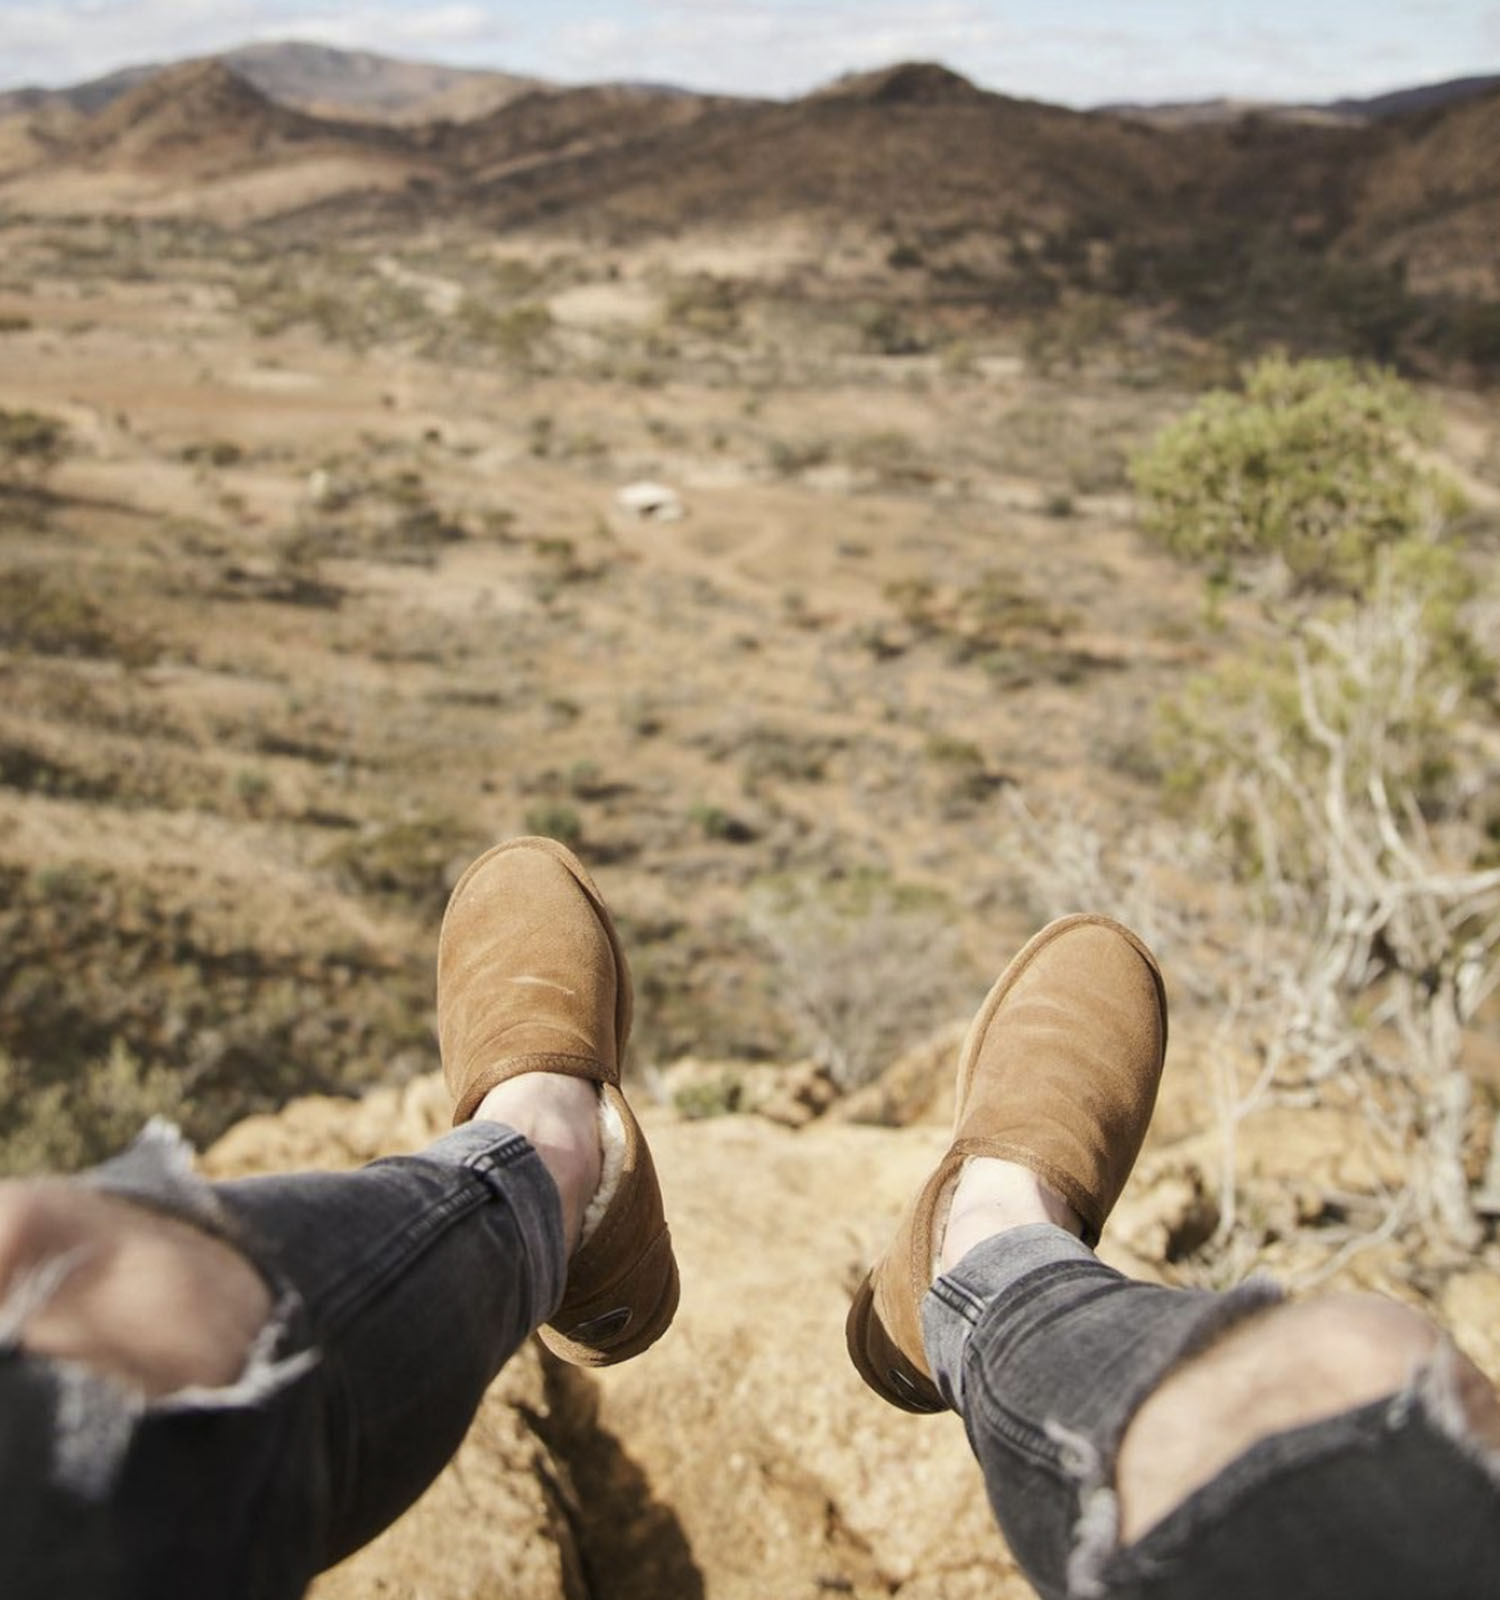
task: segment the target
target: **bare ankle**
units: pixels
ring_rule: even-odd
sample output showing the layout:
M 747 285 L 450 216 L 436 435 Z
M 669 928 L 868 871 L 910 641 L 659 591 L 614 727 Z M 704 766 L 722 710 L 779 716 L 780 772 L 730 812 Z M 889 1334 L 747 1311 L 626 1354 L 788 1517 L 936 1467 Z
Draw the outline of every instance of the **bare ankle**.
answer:
M 489 1092 L 476 1110 L 475 1119 L 501 1122 L 527 1137 L 556 1184 L 562 1204 L 565 1245 L 570 1256 L 581 1238 L 584 1215 L 601 1182 L 603 1155 L 600 1137 L 599 1091 L 596 1083 L 553 1073 L 527 1073 L 508 1080 Z
M 953 1191 L 945 1219 L 940 1218 L 941 1241 L 936 1262 L 938 1272 L 948 1272 L 978 1243 L 1012 1228 L 1040 1223 L 1060 1226 L 1077 1236 L 1083 1231 L 1081 1221 L 1069 1205 L 1030 1170 L 1016 1163 L 977 1157 L 965 1163 Z

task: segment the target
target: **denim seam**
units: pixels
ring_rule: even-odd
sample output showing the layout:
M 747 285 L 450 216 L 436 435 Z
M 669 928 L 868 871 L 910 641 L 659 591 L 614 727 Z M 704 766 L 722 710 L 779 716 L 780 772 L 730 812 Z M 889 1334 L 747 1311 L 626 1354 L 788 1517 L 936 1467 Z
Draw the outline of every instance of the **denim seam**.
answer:
M 464 1188 L 428 1202 L 419 1224 L 400 1233 L 376 1262 L 361 1257 L 325 1291 L 319 1334 L 325 1336 L 339 1332 L 349 1317 L 405 1271 L 413 1259 L 426 1252 L 458 1222 L 500 1196 L 484 1177 L 466 1166 L 451 1170 L 464 1172 L 469 1179 Z
M 958 1283 L 946 1278 L 939 1278 L 930 1286 L 929 1293 L 942 1304 L 972 1326 L 977 1325 L 985 1308 L 984 1303 Z
M 520 1133 L 511 1133 L 499 1146 L 478 1152 L 466 1157 L 459 1164 L 461 1168 L 478 1172 L 509 1170 L 524 1163 L 534 1152 L 531 1143 Z
M 984 1407 L 986 1422 L 1014 1446 L 1032 1457 L 1037 1464 L 1047 1467 L 1061 1481 L 1070 1481 L 1057 1441 L 1048 1433 L 1009 1408 L 1000 1397 L 983 1363 L 979 1363 L 977 1374 L 980 1399 Z M 970 1384 L 974 1374 L 966 1373 L 964 1387 L 966 1396 L 973 1393 Z
M 561 1303 L 566 1287 L 566 1262 L 561 1195 L 531 1143 L 523 1135 L 513 1134 L 506 1145 L 472 1159 L 468 1166 L 510 1212 L 529 1267 L 528 1282 L 536 1289 L 546 1288 L 549 1293 L 537 1293 L 538 1322 L 547 1321 Z M 524 1182 L 535 1189 L 534 1204 L 520 1204 L 505 1180 Z

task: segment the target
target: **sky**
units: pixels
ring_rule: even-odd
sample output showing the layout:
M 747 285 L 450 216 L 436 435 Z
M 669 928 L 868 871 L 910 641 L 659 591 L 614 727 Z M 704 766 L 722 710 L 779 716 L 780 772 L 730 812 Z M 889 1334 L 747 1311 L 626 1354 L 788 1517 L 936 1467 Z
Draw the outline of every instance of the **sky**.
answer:
M 127 65 L 206 54 L 258 39 L 298 39 L 575 82 L 621 79 L 674 83 L 691 88 L 776 96 L 800 94 L 841 74 L 910 59 L 938 60 L 991 89 L 1075 106 L 1213 97 L 1317 101 L 1500 69 L 1500 0 L 1051 0 L 595 0 L 206 0 L 0 0 L 0 86 L 70 84 Z

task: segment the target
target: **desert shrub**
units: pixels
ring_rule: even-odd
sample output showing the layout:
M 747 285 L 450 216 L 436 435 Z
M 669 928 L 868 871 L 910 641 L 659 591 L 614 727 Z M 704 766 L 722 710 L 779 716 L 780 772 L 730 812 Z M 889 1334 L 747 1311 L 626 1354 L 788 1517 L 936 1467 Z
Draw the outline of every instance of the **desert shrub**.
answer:
M 1450 647 L 1424 614 L 1421 596 L 1400 591 L 1384 572 L 1372 596 L 1314 617 L 1278 658 L 1244 676 L 1233 703 L 1179 712 L 1177 739 L 1213 776 L 1203 789 L 1270 924 L 1300 948 L 1291 980 L 1281 979 L 1271 1059 L 1295 1058 L 1315 1085 L 1352 1069 L 1385 1139 L 1393 1140 L 1410 1176 L 1398 1204 L 1432 1236 L 1466 1249 L 1480 1237 L 1467 1177 L 1473 1091 L 1463 1067 L 1463 1036 L 1500 980 L 1500 872 L 1485 863 L 1495 759 L 1473 714 L 1472 685 Z
M 937 472 L 916 440 L 899 430 L 889 429 L 856 436 L 845 443 L 843 453 L 849 465 L 858 472 L 873 478 L 879 486 L 892 488 L 915 488 L 928 486 L 937 478 Z
M 129 667 L 148 666 L 159 657 L 160 648 L 150 635 L 101 607 L 88 595 L 30 568 L 11 568 L 0 573 L 0 648 L 46 655 L 115 660 Z
M 857 325 L 863 347 L 870 353 L 888 356 L 903 356 L 925 353 L 930 347 L 930 340 L 917 328 L 908 314 L 895 305 L 874 305 L 863 308 L 857 316 Z
M 1474 753 L 1473 718 L 1492 682 L 1491 666 L 1466 627 L 1459 598 L 1469 585 L 1455 562 L 1435 560 L 1424 575 L 1390 554 L 1368 599 L 1338 603 L 1307 619 L 1294 636 L 1198 676 L 1162 707 L 1159 745 L 1168 784 L 1179 796 L 1209 804 L 1235 845 L 1242 872 L 1314 885 L 1329 871 L 1314 816 L 1333 788 L 1335 809 L 1350 817 L 1361 813 L 1373 787 L 1386 790 L 1401 818 L 1455 825 L 1485 791 L 1482 762 Z
M 29 410 L 12 411 L 0 409 L 0 473 L 12 476 L 22 474 L 41 477 L 66 453 L 69 432 L 61 420 Z
M 1167 782 L 1217 834 L 1245 894 L 1249 951 L 1275 949 L 1234 979 L 1233 1013 L 1259 1016 L 1262 1067 L 1248 1100 L 1230 1093 L 1229 1129 L 1270 1088 L 1297 1073 L 1316 1104 L 1335 1080 L 1347 1081 L 1409 1177 L 1387 1206 L 1388 1231 L 1415 1222 L 1429 1239 L 1468 1249 L 1480 1235 L 1468 1178 L 1473 1094 L 1462 1064 L 1463 1036 L 1500 980 L 1500 873 L 1486 863 L 1496 758 L 1486 730 L 1496 679 L 1474 618 L 1483 599 L 1455 541 L 1442 539 L 1457 495 L 1416 453 L 1426 424 L 1414 393 L 1390 376 L 1337 362 L 1290 363 L 1278 357 L 1247 372 L 1243 395 L 1215 394 L 1163 434 L 1135 468 L 1148 528 L 1171 549 L 1230 574 L 1244 562 L 1279 558 L 1306 595 L 1281 638 L 1194 681 L 1164 706 L 1160 745 Z
M 31 871 L 0 865 L 0 1051 L 10 1062 L 12 1088 L 0 1088 L 0 1143 L 30 1121 L 39 1139 L 50 1110 L 95 1124 L 115 1104 L 122 1138 L 148 1113 L 174 1114 L 194 1141 L 211 1140 L 237 1119 L 305 1093 L 346 1092 L 396 1070 L 417 1070 L 431 1062 L 430 965 L 355 941 L 333 926 L 327 943 L 268 950 L 263 928 L 228 896 L 219 899 L 200 882 L 188 898 L 169 885 L 80 862 Z M 178 1077 L 189 1091 L 179 1107 L 158 1069 Z M 144 1067 L 132 1077 L 113 1060 L 121 1050 Z M 55 1134 L 48 1134 L 46 1159 L 62 1159 Z M 92 1143 L 83 1157 L 103 1152 Z
M 756 792 L 769 783 L 820 783 L 827 775 L 828 764 L 838 747 L 837 741 L 814 735 L 805 735 L 771 725 L 758 725 L 745 733 L 739 744 L 744 788 L 748 794 Z
M 1082 368 L 1088 355 L 1118 335 L 1119 308 L 1101 296 L 1085 295 L 1064 302 L 1034 317 L 1028 324 L 1023 345 L 1024 353 L 1029 366 L 1040 375 L 1050 375 L 1060 363 L 1076 372 Z
M 272 337 L 296 326 L 312 326 L 326 341 L 362 350 L 429 332 L 434 320 L 420 292 L 370 270 L 353 258 L 332 255 L 315 258 L 290 256 L 268 271 L 247 276 L 235 285 L 239 304 L 250 314 L 253 331 L 260 337 Z
M 790 477 L 827 464 L 832 455 L 832 447 L 826 439 L 814 438 L 790 440 L 778 438 L 769 439 L 767 446 L 767 461 L 770 468 L 777 476 Z
M 183 447 L 179 455 L 185 463 L 223 469 L 239 465 L 243 462 L 245 453 L 243 447 L 234 441 L 221 439 L 195 441 Z
M 988 800 L 1005 781 L 1004 776 L 992 770 L 982 749 L 974 742 L 949 734 L 939 732 L 929 735 L 924 748 L 925 757 L 940 771 L 942 789 L 950 814 L 962 814 L 965 808 Z
M 116 798 L 117 784 L 112 776 L 91 772 L 28 740 L 0 737 L 0 787 L 76 800 L 103 801 Z
M 1417 458 L 1416 448 L 1429 424 L 1414 391 L 1390 374 L 1340 361 L 1293 362 L 1273 356 L 1244 372 L 1242 393 L 1215 392 L 1162 432 L 1132 466 L 1145 531 L 1178 556 L 1227 572 L 1242 563 L 1277 558 L 1301 590 L 1360 593 L 1369 586 L 1382 547 L 1437 535 L 1462 504 L 1455 487 Z
M 734 282 L 701 272 L 693 278 L 674 286 L 667 298 L 662 320 L 669 325 L 708 337 L 728 337 L 739 330 L 741 292 Z
M 25 1070 L 4 1053 L 0 1053 L 0 1178 L 74 1171 L 93 1165 L 125 1148 L 152 1117 L 177 1118 L 187 1098 L 181 1076 L 164 1067 L 145 1067 L 118 1040 L 103 1059 L 63 1080 L 41 1084 L 31 1083 Z
M 482 836 L 445 815 L 431 815 L 391 822 L 365 831 L 338 844 L 324 860 L 344 885 L 356 892 L 401 903 L 428 917 L 440 915 L 459 870 L 485 845 Z
M 584 826 L 581 816 L 573 806 L 559 802 L 546 802 L 528 809 L 524 819 L 525 829 L 530 834 L 552 838 L 570 847 L 577 847 L 583 842 Z
M 725 843 L 742 844 L 754 842 L 757 836 L 754 826 L 724 808 L 710 803 L 700 802 L 691 807 L 688 819 L 699 828 L 705 838 Z
M 777 974 L 776 998 L 804 1049 L 817 1058 L 840 1088 L 847 1091 L 871 1080 L 903 1051 L 962 1008 L 969 976 L 950 913 L 928 895 L 904 892 L 875 875 L 837 883 L 785 883 L 764 885 L 752 895 L 749 926 L 774 961 Z
M 545 341 L 554 329 L 554 320 L 547 306 L 540 302 L 525 302 L 502 309 L 471 297 L 461 303 L 457 316 L 457 325 L 462 346 L 495 355 L 509 364 L 526 367 L 534 364 Z
M 744 1081 L 739 1075 L 727 1070 L 708 1080 L 689 1083 L 677 1088 L 672 1095 L 673 1108 L 683 1117 L 689 1120 L 701 1120 L 733 1114 L 740 1109 L 744 1098 Z

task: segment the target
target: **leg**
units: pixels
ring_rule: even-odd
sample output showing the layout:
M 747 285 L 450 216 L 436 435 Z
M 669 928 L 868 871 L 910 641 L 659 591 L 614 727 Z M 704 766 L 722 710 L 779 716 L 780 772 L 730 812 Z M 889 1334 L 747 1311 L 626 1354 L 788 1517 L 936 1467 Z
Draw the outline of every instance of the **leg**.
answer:
M 486 1387 L 505 1360 L 561 1299 L 565 1273 L 565 1211 L 577 1219 L 587 1200 L 587 1139 L 592 1137 L 597 1175 L 597 1105 L 590 1103 L 572 1156 L 557 1153 L 566 1114 L 548 1087 L 532 1091 L 518 1078 L 511 1094 L 555 1121 L 553 1167 L 573 1166 L 560 1186 L 529 1142 L 510 1128 L 478 1119 L 418 1156 L 377 1163 L 355 1174 L 307 1174 L 206 1187 L 156 1138 L 85 1180 L 0 1191 L 0 1213 L 14 1268 L 3 1295 L 10 1326 L 0 1348 L 0 1477 L 11 1531 L 0 1543 L 0 1591 L 10 1597 L 104 1594 L 297 1596 L 313 1574 L 370 1538 L 418 1495 L 458 1445 Z
M 947 1154 L 904 1213 L 893 1245 L 858 1292 L 847 1324 L 851 1357 L 872 1388 L 906 1410 L 958 1409 L 983 1469 L 991 1503 L 1020 1564 L 1047 1600 L 1249 1600 L 1250 1595 L 1309 1600 L 1332 1595 L 1457 1600 L 1500 1592 L 1500 1410 L 1483 1378 L 1413 1312 L 1364 1296 L 1285 1306 L 1273 1287 L 1251 1284 L 1224 1296 L 1133 1284 L 1102 1264 L 1090 1248 L 1123 1186 L 1148 1123 L 1164 1053 L 1166 1018 L 1159 973 L 1140 940 L 1104 918 L 1067 918 L 1038 934 L 1001 976 L 973 1024 L 960 1058 L 955 1136 Z
M 1043 1596 L 1241 1599 L 1269 1594 L 1300 1600 L 1331 1595 L 1480 1597 L 1500 1587 L 1500 1405 L 1481 1376 L 1417 1313 L 1372 1295 L 1282 1303 L 1270 1286 L 1254 1285 L 1223 1295 L 1134 1284 L 1107 1268 L 1069 1232 L 1042 1218 L 1058 1199 L 1039 1195 L 1032 1221 L 1015 1221 L 971 1245 L 935 1284 L 923 1307 L 927 1352 L 941 1389 L 961 1412 L 996 1515 L 1018 1560 Z M 1014 1168 L 1011 1187 L 1036 1180 Z
M 61 1600 L 68 1595 L 291 1599 L 314 1573 L 366 1542 L 416 1498 L 457 1447 L 489 1382 L 522 1340 L 544 1323 L 563 1358 L 597 1364 L 627 1359 L 663 1333 L 676 1306 L 677 1276 L 648 1149 L 617 1083 L 631 1016 L 628 972 L 598 891 L 569 853 L 546 841 L 517 841 L 482 858 L 456 888 L 440 941 L 438 1021 L 460 1126 L 421 1155 L 378 1162 L 358 1173 L 262 1179 L 210 1187 L 195 1180 L 174 1135 L 151 1133 L 123 1158 L 74 1183 L 0 1192 L 0 1496 L 11 1537 L 0 1536 L 0 1591 L 10 1600 Z

